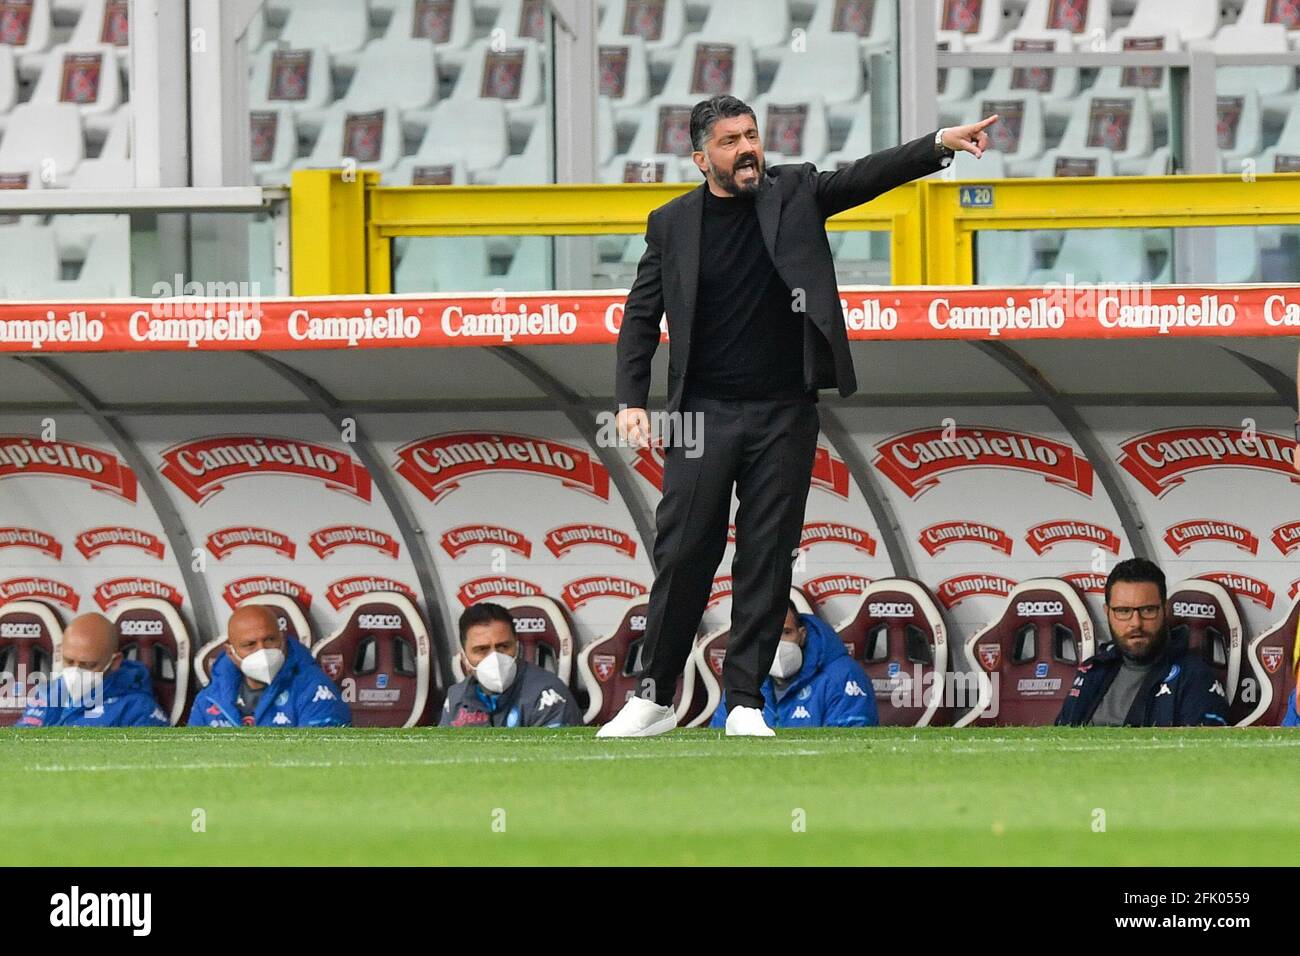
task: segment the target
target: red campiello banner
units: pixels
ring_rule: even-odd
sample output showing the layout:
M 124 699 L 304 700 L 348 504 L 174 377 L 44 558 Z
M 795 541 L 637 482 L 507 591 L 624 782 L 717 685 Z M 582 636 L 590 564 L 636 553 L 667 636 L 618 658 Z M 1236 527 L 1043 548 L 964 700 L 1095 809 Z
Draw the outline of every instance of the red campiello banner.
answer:
M 476 546 L 501 547 L 527 558 L 531 556 L 532 543 L 526 536 L 516 530 L 500 526 L 481 524 L 471 524 L 456 527 L 448 530 L 440 537 L 440 543 L 443 548 L 453 559 L 457 559 L 470 548 Z
M 877 443 L 873 465 L 910 498 L 915 499 L 941 482 L 946 475 L 971 469 L 994 468 L 1019 471 L 1043 477 L 1046 481 L 1090 497 L 1093 485 L 1093 470 L 1090 464 L 1070 446 L 1043 436 L 989 427 L 931 427 L 894 435 Z
M 532 582 L 503 575 L 494 575 L 477 578 L 464 582 L 456 591 L 457 598 L 465 608 L 480 601 L 500 597 L 529 597 L 540 596 L 545 593 L 541 587 Z
M 806 523 L 802 529 L 800 547 L 807 548 L 820 544 L 841 544 L 848 545 L 867 556 L 874 556 L 877 548 L 877 542 L 867 530 L 844 524 L 826 521 Z
M 75 542 L 76 549 L 85 559 L 90 560 L 109 547 L 125 547 L 135 549 L 160 560 L 164 557 L 165 547 L 163 543 L 157 536 L 139 529 L 120 526 L 105 526 L 86 530 L 77 535 Z
M 637 544 L 634 538 L 628 533 L 615 528 L 587 523 L 577 523 L 554 528 L 546 532 L 544 543 L 548 550 L 557 558 L 562 558 L 575 548 L 585 545 L 599 546 L 632 558 L 636 555 Z
M 222 560 L 236 549 L 257 548 L 269 550 L 291 560 L 296 556 L 296 544 L 287 535 L 270 529 L 251 526 L 232 526 L 214 531 L 207 536 L 206 547 L 218 560 Z
M 647 592 L 647 588 L 641 583 L 624 578 L 606 575 L 600 575 L 581 578 L 567 583 L 562 588 L 561 599 L 570 612 L 575 610 L 592 600 L 604 597 L 614 597 L 626 600 L 642 596 Z
M 430 501 L 435 503 L 458 487 L 464 478 L 493 473 L 520 473 L 559 479 L 563 486 L 587 493 L 602 500 L 609 500 L 609 476 L 607 470 L 586 450 L 541 437 L 500 432 L 456 432 L 427 437 L 400 447 L 397 451 L 396 471 Z
M 61 559 L 63 551 L 62 544 L 51 535 L 45 532 L 25 527 L 0 527 L 0 549 L 9 548 L 30 548 L 57 560 Z
M 396 592 L 402 594 L 414 604 L 417 600 L 416 593 L 409 585 L 386 577 L 367 575 L 362 575 L 344 578 L 330 583 L 326 589 L 326 598 L 334 609 L 338 610 L 349 600 L 374 592 Z
M 1300 547 L 1300 521 L 1291 521 L 1286 523 L 1279 525 L 1272 530 L 1270 537 L 1271 541 L 1280 553 L 1285 556 Z
M 833 573 L 805 580 L 799 587 L 815 605 L 834 597 L 843 596 L 860 596 L 871 582 L 871 579 L 861 575 L 850 573 Z
M 331 488 L 369 502 L 371 495 L 371 477 L 362 465 L 345 453 L 311 442 L 261 435 L 234 434 L 207 437 L 186 442 L 162 451 L 161 473 L 191 500 L 200 505 L 225 488 L 225 483 L 231 480 L 266 475 L 305 478 L 319 481 Z
M 1271 610 L 1275 602 L 1275 594 L 1267 584 L 1255 578 L 1235 572 L 1220 571 L 1203 573 L 1196 576 L 1202 579 L 1217 582 L 1236 594 L 1265 608 Z
M 115 605 L 127 600 L 141 598 L 153 598 L 165 600 L 179 608 L 183 603 L 183 596 L 178 589 L 164 582 L 142 577 L 126 577 L 104 581 L 97 586 L 94 592 L 94 598 L 100 609 L 106 611 Z
M 357 525 L 337 525 L 316 530 L 312 532 L 309 538 L 309 547 L 320 559 L 324 560 L 340 548 L 347 546 L 357 546 L 370 549 L 394 559 L 398 558 L 400 548 L 398 542 L 390 535 L 379 530 Z
M 1053 547 L 1066 542 L 1076 542 L 1093 545 L 1118 555 L 1121 544 L 1119 536 L 1111 529 L 1086 521 L 1074 519 L 1056 519 L 1038 524 L 1026 530 L 1026 541 L 1037 556 L 1041 555 Z
M 952 609 L 955 605 L 968 598 L 979 595 L 984 596 L 1004 597 L 1010 594 L 1016 582 L 1002 576 L 985 573 L 972 573 L 952 577 L 940 582 L 936 589 L 937 596 L 947 609 Z
M 59 441 L 44 442 L 33 436 L 9 434 L 0 436 L 0 479 L 29 476 L 42 476 L 74 479 L 88 484 L 94 489 L 104 491 L 131 502 L 137 500 L 137 481 L 134 472 L 114 455 L 83 444 Z
M 188 298 L 7 302 L 0 304 L 0 352 L 204 351 L 478 347 L 498 345 L 612 345 L 621 327 L 626 291 L 556 292 L 519 295 L 407 295 L 252 299 Z M 850 341 L 952 340 L 979 341 L 1170 338 L 1295 335 L 1300 329 L 1300 292 L 1287 286 L 1079 286 L 919 288 L 845 286 L 840 289 L 841 314 Z
M 1083 593 L 1104 595 L 1108 575 L 1096 572 L 1076 572 L 1062 575 L 1062 579 L 1072 584 Z
M 1120 445 L 1122 454 L 1118 462 L 1138 483 L 1155 497 L 1161 497 L 1171 489 L 1183 484 L 1189 474 L 1210 469 L 1241 468 L 1284 477 L 1293 482 L 1300 483 L 1300 474 L 1295 471 L 1292 462 L 1295 451 L 1295 438 L 1279 434 L 1211 426 L 1185 426 L 1157 430 L 1128 439 Z
M 233 610 L 241 601 L 250 597 L 271 594 L 283 595 L 292 599 L 305 611 L 311 607 L 312 595 L 304 586 L 294 581 L 267 575 L 258 575 L 230 581 L 222 590 L 222 597 Z
M 70 587 L 62 582 L 42 577 L 21 577 L 0 581 L 0 603 L 18 600 L 40 600 L 63 607 L 74 613 L 80 605 L 80 596 Z
M 732 596 L 733 588 L 733 580 L 731 576 L 721 576 L 712 581 L 709 598 L 706 604 L 706 608 L 712 608 Z
M 995 551 L 1008 555 L 1012 554 L 1013 542 L 1007 532 L 993 526 L 971 521 L 957 520 L 937 523 L 922 529 L 918 535 L 918 543 L 931 556 L 935 556 L 950 546 L 963 543 L 984 545 Z
M 1247 529 L 1230 522 L 1206 519 L 1190 519 L 1175 524 L 1166 529 L 1163 537 L 1166 544 L 1175 555 L 1181 555 L 1196 543 L 1207 542 L 1221 542 L 1231 544 L 1245 552 L 1254 555 L 1258 553 L 1259 539 Z

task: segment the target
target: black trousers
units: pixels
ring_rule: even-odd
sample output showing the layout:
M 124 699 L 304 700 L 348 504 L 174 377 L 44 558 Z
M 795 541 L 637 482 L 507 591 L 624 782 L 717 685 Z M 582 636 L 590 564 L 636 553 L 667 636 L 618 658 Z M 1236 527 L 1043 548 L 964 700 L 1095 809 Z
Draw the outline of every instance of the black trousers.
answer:
M 655 578 L 650 594 L 646 631 L 640 650 L 640 694 L 662 705 L 671 704 L 677 679 L 686 666 L 726 543 L 733 484 L 737 500 L 735 551 L 732 564 L 732 622 L 723 675 L 727 706 L 763 707 L 761 688 L 776 652 L 786 612 L 794 560 L 800 537 L 819 430 L 817 406 L 811 393 L 803 399 L 720 400 L 688 397 L 682 403 L 683 415 L 699 414 L 698 457 L 688 457 L 688 450 L 679 439 L 666 446 L 662 498 L 656 510 Z

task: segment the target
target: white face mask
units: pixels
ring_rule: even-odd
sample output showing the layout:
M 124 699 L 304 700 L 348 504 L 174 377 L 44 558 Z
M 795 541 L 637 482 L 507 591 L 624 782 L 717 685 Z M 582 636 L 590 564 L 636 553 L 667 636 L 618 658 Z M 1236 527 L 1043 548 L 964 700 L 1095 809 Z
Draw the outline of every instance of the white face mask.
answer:
M 65 687 L 68 703 L 77 706 L 97 703 L 102 697 L 102 690 L 105 673 L 75 666 L 63 667 L 58 676 Z
M 801 669 L 803 659 L 802 650 L 798 644 L 792 641 L 782 640 L 778 643 L 777 651 L 769 671 L 770 675 L 780 680 L 787 680 L 798 674 Z
M 474 675 L 482 687 L 490 694 L 501 694 L 512 685 L 517 673 L 517 664 L 515 658 L 493 650 L 474 668 Z
M 277 648 L 262 648 L 242 659 L 235 658 L 236 664 L 247 677 L 264 684 L 271 684 L 284 663 L 285 657 L 284 652 Z

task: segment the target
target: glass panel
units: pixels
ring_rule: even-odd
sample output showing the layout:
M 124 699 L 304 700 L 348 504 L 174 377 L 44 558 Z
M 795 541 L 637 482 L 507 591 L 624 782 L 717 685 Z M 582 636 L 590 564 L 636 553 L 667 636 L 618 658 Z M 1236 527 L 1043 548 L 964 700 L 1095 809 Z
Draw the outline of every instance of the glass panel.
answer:
M 834 258 L 837 279 L 842 285 L 863 284 L 887 285 L 891 283 L 891 234 L 887 231 L 827 231 Z
M 450 236 L 446 237 L 404 237 L 393 240 L 393 291 L 401 293 L 512 291 L 536 291 L 556 288 L 553 265 L 555 238 L 547 236 Z

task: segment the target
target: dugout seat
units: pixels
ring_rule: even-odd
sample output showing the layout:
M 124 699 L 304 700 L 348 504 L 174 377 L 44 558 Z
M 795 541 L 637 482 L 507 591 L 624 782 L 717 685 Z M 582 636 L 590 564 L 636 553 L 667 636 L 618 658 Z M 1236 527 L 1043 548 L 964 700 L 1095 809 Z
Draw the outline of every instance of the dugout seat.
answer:
M 237 606 L 256 604 L 269 606 L 275 612 L 280 629 L 285 636 L 294 638 L 310 650 L 315 642 L 314 633 L 309 620 L 301 607 L 289 596 L 278 594 L 263 594 L 249 597 L 240 601 Z M 199 686 L 207 686 L 210 682 L 212 668 L 220 656 L 218 652 L 228 639 L 225 633 L 199 648 L 194 656 L 193 671 Z
M 261 110 L 285 107 L 309 117 L 314 116 L 333 102 L 329 52 L 322 48 L 291 49 L 276 45 L 268 45 L 252 56 L 249 104 L 252 109 Z M 310 125 L 313 130 L 319 128 L 319 119 Z
M 974 668 L 979 688 L 977 704 L 955 722 L 954 727 L 987 726 L 1052 725 L 1070 688 L 1079 663 L 1091 657 L 1096 650 L 1095 629 L 1082 594 L 1069 582 L 1054 578 L 1036 578 L 1020 583 L 1010 592 L 997 619 L 974 633 L 965 643 L 965 655 Z
M 572 622 L 564 608 L 551 598 L 541 596 L 492 598 L 492 602 L 505 607 L 513 617 L 519 649 L 518 658 L 552 672 L 567 686 L 574 687 L 574 644 Z M 465 677 L 460 655 L 456 653 L 452 659 L 452 672 L 457 683 Z
M 0 605 L 0 671 L 6 692 L 0 696 L 0 727 L 12 726 L 21 717 L 26 705 L 26 689 L 31 686 L 32 676 L 43 674 L 47 683 L 61 666 L 62 621 L 57 611 L 43 602 L 34 600 L 16 600 Z M 20 678 L 24 681 L 21 690 L 18 682 Z
M 881 726 L 950 726 L 954 708 L 944 703 L 949 671 L 948 630 L 939 606 L 929 589 L 919 581 L 902 578 L 884 578 L 869 583 L 856 609 L 834 628 L 851 656 L 864 667 L 873 684 Z M 892 704 L 893 692 L 905 693 L 907 702 L 903 707 Z M 921 686 L 919 691 L 911 688 L 919 675 Z
M 179 725 L 187 712 L 190 701 L 191 639 L 187 626 L 174 605 L 168 601 L 157 598 L 137 598 L 122 602 L 114 607 L 111 618 L 119 640 L 119 649 L 125 660 L 139 661 L 149 669 L 154 695 L 173 727 Z
M 638 689 L 637 679 L 634 674 L 639 646 L 645 634 L 649 593 L 627 599 L 620 622 L 610 634 L 587 644 L 578 656 L 578 677 L 588 697 L 588 706 L 583 718 L 586 724 L 603 724 L 612 718 Z
M 1171 636 L 1185 639 L 1190 652 L 1200 654 L 1222 683 L 1229 705 L 1234 701 L 1240 676 L 1244 628 L 1241 612 L 1235 596 L 1225 586 L 1212 581 L 1192 577 L 1169 588 L 1167 621 Z
M 1237 726 L 1278 726 L 1285 715 L 1290 698 L 1296 687 L 1295 648 L 1300 627 L 1300 595 L 1298 595 L 1284 618 L 1251 640 L 1246 651 L 1246 662 L 1236 699 L 1230 709 L 1230 722 Z
M 385 36 L 386 40 L 411 39 L 430 41 L 439 64 L 449 64 L 458 69 L 464 58 L 465 52 L 474 36 L 473 10 L 470 0 L 454 0 L 448 8 L 419 0 L 396 0 Z
M 354 727 L 411 727 L 426 717 L 431 697 L 432 654 L 428 632 L 414 604 L 406 596 L 395 592 L 369 592 L 347 602 L 338 611 L 344 623 L 336 632 L 312 648 L 312 653 L 327 675 L 342 689 L 350 707 Z

